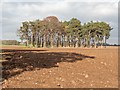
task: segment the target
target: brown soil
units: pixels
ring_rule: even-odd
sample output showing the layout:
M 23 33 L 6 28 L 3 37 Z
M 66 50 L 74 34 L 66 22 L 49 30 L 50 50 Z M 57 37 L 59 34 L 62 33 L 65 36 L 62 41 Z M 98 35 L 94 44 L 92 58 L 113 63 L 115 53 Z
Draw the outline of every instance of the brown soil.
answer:
M 34 49 L 36 48 L 31 49 L 27 48 L 15 47 L 11 46 L 13 47 L 2 47 L 2 51 L 3 60 L 6 59 L 7 61 L 2 61 L 3 69 L 2 73 L 3 75 L 3 88 L 117 88 L 118 86 L 118 49 L 117 47 L 97 48 L 98 49 L 93 48 L 89 49 L 85 48 L 86 49 L 78 48 L 61 48 L 45 49 L 47 48 L 39 49 Z

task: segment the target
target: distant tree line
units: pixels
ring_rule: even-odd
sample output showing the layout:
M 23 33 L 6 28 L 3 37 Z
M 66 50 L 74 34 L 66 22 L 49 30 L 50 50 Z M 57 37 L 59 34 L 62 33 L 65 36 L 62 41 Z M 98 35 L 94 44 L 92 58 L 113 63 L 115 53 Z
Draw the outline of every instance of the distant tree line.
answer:
M 0 40 L 0 44 L 5 45 L 19 45 L 21 43 L 16 40 Z
M 108 44 L 107 42 L 106 46 L 120 46 L 119 44 Z
M 20 38 L 22 41 L 26 41 L 27 45 L 27 46 L 38 47 L 93 47 L 104 46 L 106 45 L 106 41 L 110 36 L 110 32 L 112 29 L 110 25 L 108 23 L 104 22 L 93 21 L 85 23 L 82 25 L 80 20 L 79 20 L 76 18 L 72 18 L 71 20 L 67 21 L 59 21 L 57 17 L 53 16 L 49 16 L 41 20 L 37 19 L 39 20 L 28 21 L 22 22 L 22 24 L 19 29 L 18 28 L 17 34 Z

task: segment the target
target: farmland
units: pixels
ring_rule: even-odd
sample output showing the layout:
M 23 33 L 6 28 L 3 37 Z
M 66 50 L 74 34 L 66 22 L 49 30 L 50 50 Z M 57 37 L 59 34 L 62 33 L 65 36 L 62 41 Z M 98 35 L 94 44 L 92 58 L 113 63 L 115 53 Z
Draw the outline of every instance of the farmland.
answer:
M 3 45 L 1 54 L 4 61 L 1 61 L 2 63 L 3 68 L 2 73 L 3 80 L 2 82 L 3 88 L 117 88 L 118 86 L 118 47 L 97 48 L 28 48 L 20 46 L 4 46 Z

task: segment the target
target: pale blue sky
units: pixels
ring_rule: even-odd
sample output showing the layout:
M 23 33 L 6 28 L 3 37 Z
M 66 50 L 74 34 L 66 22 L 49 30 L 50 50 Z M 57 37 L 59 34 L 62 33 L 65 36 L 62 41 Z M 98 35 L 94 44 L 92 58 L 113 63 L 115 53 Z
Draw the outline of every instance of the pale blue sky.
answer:
M 4 0 L 4 3 L 3 0 L 2 1 L 2 5 L 0 2 L 0 8 L 2 8 L 2 10 L 0 9 L 1 14 L 2 12 L 2 16 L 0 14 L 0 17 L 2 17 L 2 20 L 0 18 L 0 26 L 2 22 L 2 29 L 0 28 L 2 32 L 2 38 L 0 36 L 0 39 L 16 39 L 19 40 L 19 36 L 18 38 L 16 35 L 17 30 L 21 24 L 22 21 L 30 20 L 41 19 L 45 18 L 47 16 L 53 15 L 58 17 L 60 21 L 61 20 L 63 21 L 65 20 L 69 20 L 73 17 L 78 18 L 82 23 L 87 22 L 92 20 L 97 21 L 103 21 L 107 22 L 114 28 L 111 32 L 111 35 L 108 41 L 106 42 L 111 43 L 118 43 L 118 0 L 111 0 L 109 3 L 108 0 L 104 0 L 101 2 L 97 2 L 100 0 L 78 0 L 80 1 L 74 0 L 76 1 L 68 0 L 34 0 L 34 3 L 32 2 L 33 0 L 12 0 Z M 92 1 L 94 2 L 91 2 Z

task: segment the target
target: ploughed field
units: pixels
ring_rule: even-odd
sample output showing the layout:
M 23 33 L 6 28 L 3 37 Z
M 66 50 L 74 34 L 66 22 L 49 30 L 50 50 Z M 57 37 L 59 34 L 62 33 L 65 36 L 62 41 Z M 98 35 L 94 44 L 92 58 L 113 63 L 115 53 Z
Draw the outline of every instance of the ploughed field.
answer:
M 117 47 L 97 48 L 89 48 L 91 49 L 85 48 L 42 48 L 36 49 L 38 48 L 31 48 L 33 49 L 17 46 L 4 46 L 3 48 L 2 46 L 2 51 L 0 54 L 2 55 L 2 59 L 0 62 L 1 62 L 3 67 L 2 70 L 2 78 L 3 76 L 2 84 L 3 88 L 117 88 L 118 86 L 118 49 Z

